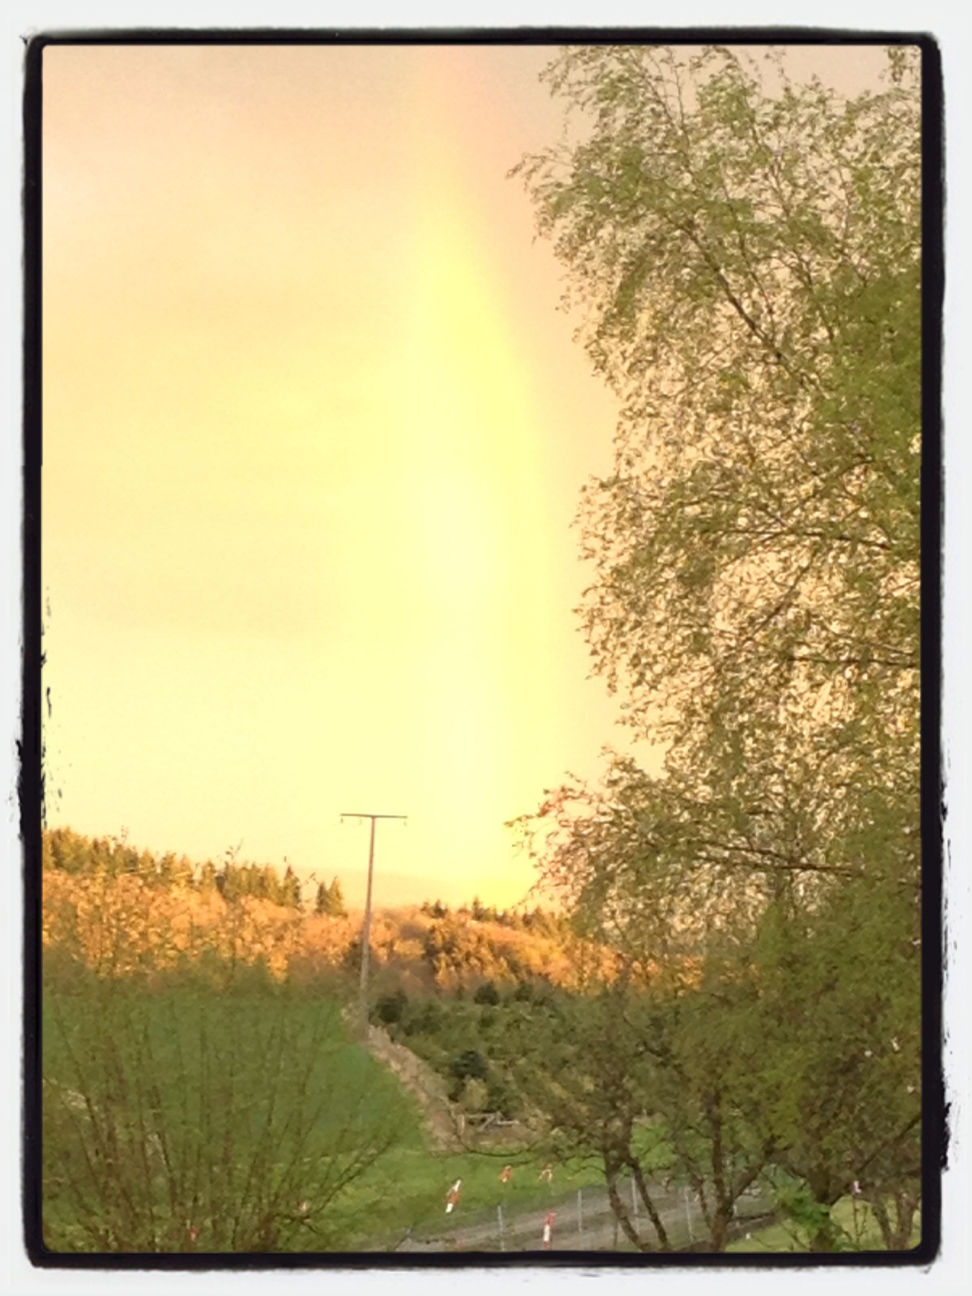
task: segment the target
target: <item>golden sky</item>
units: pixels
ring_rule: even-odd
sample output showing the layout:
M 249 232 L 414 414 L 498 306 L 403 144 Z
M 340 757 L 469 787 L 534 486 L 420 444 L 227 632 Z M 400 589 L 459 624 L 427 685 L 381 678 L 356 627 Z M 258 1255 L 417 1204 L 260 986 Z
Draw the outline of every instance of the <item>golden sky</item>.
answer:
M 573 614 L 584 580 L 570 523 L 584 478 L 608 470 L 615 410 L 557 308 L 560 276 L 547 245 L 533 240 L 533 212 L 518 182 L 505 177 L 522 152 L 555 140 L 561 115 L 535 77 L 551 51 L 527 47 L 52 47 L 44 50 L 44 438 L 42 576 L 51 717 L 46 726 L 48 819 L 94 835 L 128 831 L 135 845 L 216 858 L 241 841 L 243 856 L 341 880 L 352 903 L 361 897 L 368 831 L 338 823 L 342 810 L 407 813 L 410 826 L 378 829 L 376 903 L 431 897 L 516 902 L 534 879 L 502 823 L 531 809 L 567 772 L 594 775 L 603 743 L 624 744 L 617 705 L 589 675 L 588 654 Z
M 94 834 L 128 829 L 135 844 L 217 857 L 241 840 L 243 855 L 342 878 L 350 899 L 360 890 L 368 835 L 338 821 L 344 809 L 408 813 L 410 826 L 379 831 L 377 898 L 519 899 L 533 876 L 514 854 L 502 821 L 530 809 L 567 769 L 591 770 L 617 710 L 599 684 L 587 680 L 587 653 L 571 612 L 583 582 L 570 523 L 583 477 L 608 465 L 614 412 L 557 311 L 558 274 L 546 246 L 534 244 L 530 204 L 507 168 L 556 132 L 558 114 L 535 79 L 547 52 L 528 49 L 48 47 L 44 55 L 44 388 L 43 581 L 51 718 L 47 728 L 48 818 Z

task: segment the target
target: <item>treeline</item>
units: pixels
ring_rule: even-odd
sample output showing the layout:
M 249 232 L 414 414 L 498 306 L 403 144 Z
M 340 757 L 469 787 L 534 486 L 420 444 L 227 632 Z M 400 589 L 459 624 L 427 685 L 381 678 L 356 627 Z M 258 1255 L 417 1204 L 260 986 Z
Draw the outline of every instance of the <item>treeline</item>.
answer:
M 525 915 L 517 923 L 477 919 L 469 913 L 459 910 L 428 923 L 421 935 L 421 957 L 434 989 L 462 997 L 474 994 L 484 983 L 493 982 L 508 990 L 521 983 L 541 979 L 555 985 L 574 986 L 579 968 L 593 961 L 608 972 L 611 961 L 604 950 L 580 942 L 567 921 L 547 912 Z
M 112 878 L 126 875 L 138 877 L 148 885 L 164 889 L 192 889 L 202 893 L 216 891 L 227 900 L 249 896 L 287 907 L 300 909 L 302 902 L 301 883 L 288 864 L 282 874 L 275 866 L 238 859 L 236 849 L 228 850 L 224 859 L 218 864 L 209 859 L 200 864 L 172 852 L 160 854 L 147 850 L 138 850 L 128 844 L 127 835 L 89 838 L 65 827 L 44 831 L 42 841 L 43 867 L 62 871 L 74 876 Z
M 435 919 L 444 919 L 454 915 L 459 918 L 470 918 L 475 921 L 496 923 L 517 930 L 525 930 L 552 937 L 572 934 L 572 925 L 569 917 L 537 905 L 530 909 L 522 909 L 518 907 L 500 909 L 486 905 L 475 896 L 471 903 L 460 905 L 454 910 L 438 899 L 434 901 L 423 901 L 420 907 L 422 913 Z
M 211 859 L 199 864 L 177 854 L 135 850 L 121 837 L 87 838 L 66 827 L 43 833 L 43 935 L 45 947 L 62 955 L 69 951 L 84 964 L 110 976 L 171 967 L 182 959 L 194 964 L 215 958 L 233 970 L 264 963 L 276 978 L 355 973 L 361 962 L 360 923 L 347 913 L 339 880 L 318 884 L 313 903 L 302 906 L 299 882 L 292 872 L 240 860 L 232 849 L 218 866 Z M 477 899 L 452 911 L 439 900 L 374 913 L 371 929 L 371 957 L 376 996 L 402 988 L 409 994 L 469 997 L 490 981 L 507 993 L 525 982 L 572 987 L 583 964 L 606 957 L 589 946 L 583 958 L 568 918 L 538 906 L 525 912 L 494 909 Z

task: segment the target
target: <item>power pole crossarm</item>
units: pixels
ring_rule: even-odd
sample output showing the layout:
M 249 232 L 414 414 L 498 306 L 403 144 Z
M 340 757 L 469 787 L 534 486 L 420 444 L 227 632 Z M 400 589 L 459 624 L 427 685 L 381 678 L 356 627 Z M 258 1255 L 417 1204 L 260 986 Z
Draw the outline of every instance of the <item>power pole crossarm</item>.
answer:
M 370 819 L 370 836 L 365 907 L 362 930 L 361 968 L 360 975 L 360 1028 L 363 1035 L 367 1030 L 367 985 L 369 966 L 370 940 L 375 836 L 376 820 L 387 819 L 407 821 L 406 815 L 372 813 L 368 812 L 343 812 L 340 819 Z

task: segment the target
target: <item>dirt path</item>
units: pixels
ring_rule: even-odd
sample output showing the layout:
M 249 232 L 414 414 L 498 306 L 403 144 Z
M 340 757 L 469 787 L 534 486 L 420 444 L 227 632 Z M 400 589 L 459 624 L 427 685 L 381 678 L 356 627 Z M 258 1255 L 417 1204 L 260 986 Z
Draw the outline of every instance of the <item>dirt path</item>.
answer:
M 401 1083 L 415 1098 L 419 1105 L 433 1146 L 438 1150 L 452 1150 L 458 1146 L 458 1114 L 447 1095 L 444 1081 L 431 1067 L 405 1046 L 393 1041 L 387 1032 L 380 1027 L 369 1023 L 366 1044 L 374 1058 L 389 1068 Z

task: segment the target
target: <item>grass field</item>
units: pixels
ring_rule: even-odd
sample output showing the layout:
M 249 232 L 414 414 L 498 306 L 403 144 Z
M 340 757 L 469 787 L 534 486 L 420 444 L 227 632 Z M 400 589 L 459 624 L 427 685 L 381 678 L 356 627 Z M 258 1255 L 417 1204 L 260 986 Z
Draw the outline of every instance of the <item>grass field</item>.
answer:
M 53 1250 L 237 1250 L 320 1249 L 340 1244 L 338 1205 L 354 1183 L 392 1149 L 420 1145 L 417 1113 L 410 1099 L 365 1050 L 348 1039 L 337 1004 L 262 986 L 221 993 L 198 986 L 174 986 L 161 990 L 85 979 L 73 986 L 47 987 L 43 1004 L 43 1179 L 45 1240 Z
M 456 1178 L 464 1181 L 456 1219 L 496 1208 L 527 1209 L 593 1177 L 581 1164 L 557 1165 L 553 1185 L 540 1179 L 541 1158 L 464 1152 L 434 1154 L 427 1146 L 416 1107 L 394 1078 L 348 1035 L 337 1002 L 263 983 L 220 992 L 199 984 L 171 984 L 161 989 L 83 977 L 46 986 L 43 1004 L 43 1212 L 45 1241 L 52 1250 L 151 1251 L 342 1250 L 393 1245 L 409 1229 L 426 1229 L 445 1219 L 445 1193 Z M 498 1177 L 507 1160 L 514 1169 L 509 1183 Z
M 399 1146 L 374 1167 L 373 1171 L 351 1190 L 341 1209 L 364 1227 L 356 1239 L 364 1250 L 372 1246 L 393 1247 L 409 1229 L 422 1234 L 471 1221 L 493 1218 L 498 1204 L 510 1215 L 542 1207 L 566 1191 L 597 1182 L 597 1174 L 580 1162 L 557 1163 L 551 1183 L 539 1177 L 545 1161 L 525 1154 L 496 1156 L 479 1152 L 432 1153 L 420 1146 Z M 454 1213 L 445 1214 L 446 1192 L 457 1179 L 463 1180 L 460 1198 Z M 504 1184 L 499 1177 L 505 1164 L 512 1165 L 512 1177 Z

